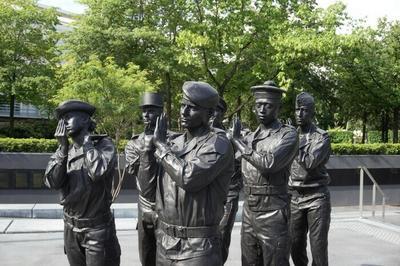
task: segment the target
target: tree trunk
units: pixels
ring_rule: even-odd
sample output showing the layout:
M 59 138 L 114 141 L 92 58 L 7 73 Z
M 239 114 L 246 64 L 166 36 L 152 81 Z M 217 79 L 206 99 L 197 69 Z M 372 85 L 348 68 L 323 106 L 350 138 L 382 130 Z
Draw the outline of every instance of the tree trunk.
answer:
M 400 108 L 399 107 L 395 107 L 393 113 L 393 129 L 392 127 L 393 133 L 393 143 L 398 143 L 399 141 L 398 137 L 399 123 Z
M 388 125 L 389 119 L 388 115 L 386 111 L 383 111 L 381 114 L 381 142 L 383 143 L 387 143 L 388 141 Z
M 362 138 L 361 142 L 362 144 L 366 143 L 366 132 L 367 116 L 367 112 L 365 112 L 363 113 L 362 126 Z
M 15 96 L 16 95 L 12 94 L 10 96 L 10 118 L 9 116 L 10 122 L 9 120 L 10 124 L 9 124 L 10 126 L 9 133 L 10 137 L 14 137 L 14 120 L 15 102 Z
M 238 96 L 237 101 L 237 106 L 240 107 L 242 103 L 241 98 L 241 96 Z M 238 118 L 241 119 L 241 109 L 239 109 L 237 113 Z
M 172 104 L 171 89 L 172 89 L 170 73 L 168 72 L 165 73 L 166 83 L 166 111 L 167 115 L 168 123 L 171 128 L 172 128 L 176 125 L 172 125 Z

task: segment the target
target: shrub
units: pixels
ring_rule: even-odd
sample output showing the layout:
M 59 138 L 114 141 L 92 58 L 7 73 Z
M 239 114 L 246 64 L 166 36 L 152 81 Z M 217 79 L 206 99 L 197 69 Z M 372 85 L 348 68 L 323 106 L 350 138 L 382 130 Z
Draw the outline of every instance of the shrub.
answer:
M 332 129 L 327 131 L 330 137 L 331 143 L 353 143 L 353 132 L 340 129 Z
M 0 138 L 0 151 L 5 152 L 53 152 L 57 149 L 58 145 L 57 140 L 53 139 L 26 139 L 4 138 Z
M 337 144 L 332 144 L 332 153 L 336 155 L 361 155 L 374 154 L 395 155 L 400 155 L 400 144 L 385 144 L 381 143 L 371 144 L 343 144 L 339 143 Z

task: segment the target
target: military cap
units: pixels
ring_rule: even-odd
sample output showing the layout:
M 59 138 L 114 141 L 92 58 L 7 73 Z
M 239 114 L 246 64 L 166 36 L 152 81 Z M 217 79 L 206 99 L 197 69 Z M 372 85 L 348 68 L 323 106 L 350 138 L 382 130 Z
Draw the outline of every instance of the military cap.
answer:
M 226 112 L 227 110 L 227 105 L 223 98 L 221 97 L 219 97 L 219 101 L 217 107 L 218 108 L 222 110 L 222 112 Z
M 282 95 L 285 91 L 277 86 L 274 81 L 269 80 L 263 83 L 265 84 L 253 86 L 252 85 L 251 90 L 253 94 L 256 98 L 266 98 L 273 101 L 280 101 L 282 97 Z
M 59 105 L 55 110 L 55 114 L 57 119 L 60 119 L 62 115 L 63 115 L 68 112 L 74 111 L 78 111 L 86 113 L 91 117 L 94 113 L 96 109 L 93 105 L 89 104 L 89 103 L 78 100 L 68 100 L 59 104 Z
M 160 93 L 150 92 L 145 92 L 142 96 L 140 104 L 141 107 L 146 106 L 156 106 L 162 108 L 163 108 L 163 101 L 162 97 Z
M 182 90 L 183 88 L 183 97 L 189 100 L 199 106 L 206 108 L 216 108 L 218 104 L 219 100 L 219 96 L 217 91 L 210 85 L 208 83 L 196 81 L 186 81 L 183 85 Z
M 306 92 L 302 92 L 296 96 L 296 105 L 299 106 L 314 106 L 314 99 L 312 95 Z

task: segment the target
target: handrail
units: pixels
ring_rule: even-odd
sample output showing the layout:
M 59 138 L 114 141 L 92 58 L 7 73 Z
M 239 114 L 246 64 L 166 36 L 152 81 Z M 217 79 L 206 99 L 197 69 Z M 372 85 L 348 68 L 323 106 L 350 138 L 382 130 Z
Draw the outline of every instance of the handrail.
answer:
M 369 178 L 373 183 L 372 196 L 372 216 L 375 217 L 376 197 L 376 192 L 377 188 L 378 190 L 382 196 L 382 215 L 383 219 L 385 216 L 385 212 L 386 198 L 385 194 L 372 175 L 368 169 L 364 166 L 359 166 L 360 172 L 360 193 L 359 202 L 360 218 L 363 218 L 363 207 L 364 177 L 364 172 L 366 173 Z

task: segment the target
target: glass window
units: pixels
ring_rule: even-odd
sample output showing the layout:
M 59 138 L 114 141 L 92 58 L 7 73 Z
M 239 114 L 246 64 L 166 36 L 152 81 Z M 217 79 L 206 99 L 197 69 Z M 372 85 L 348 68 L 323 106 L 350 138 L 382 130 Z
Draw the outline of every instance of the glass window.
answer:
M 16 172 L 15 177 L 15 187 L 18 188 L 29 188 L 29 173 L 27 172 Z
M 32 188 L 43 188 L 45 187 L 44 182 L 44 171 L 34 171 L 32 174 Z
M 9 188 L 11 187 L 10 180 L 10 172 L 2 171 L 0 173 L 0 188 Z

